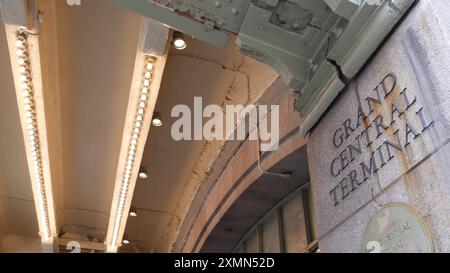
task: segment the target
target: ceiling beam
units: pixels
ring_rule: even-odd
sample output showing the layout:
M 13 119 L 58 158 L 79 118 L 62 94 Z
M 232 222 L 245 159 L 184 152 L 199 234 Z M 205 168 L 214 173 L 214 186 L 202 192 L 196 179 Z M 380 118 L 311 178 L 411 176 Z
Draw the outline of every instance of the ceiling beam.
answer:
M 4 19 L 13 76 L 21 124 L 29 171 L 41 239 L 43 252 L 52 252 L 56 250 L 57 229 L 53 199 L 52 177 L 49 148 L 46 113 L 45 109 L 43 81 L 40 52 L 40 41 L 39 30 L 33 18 L 37 18 L 37 8 L 30 9 L 30 4 L 37 4 L 33 1 L 2 0 L 2 13 Z M 9 24 L 12 15 L 17 17 L 13 24 Z M 19 2 L 23 5 L 12 4 L 12 2 Z
M 107 252 L 117 252 L 121 245 L 131 204 L 137 178 L 145 146 L 150 128 L 157 99 L 167 58 L 169 33 L 169 29 L 158 22 L 146 18 L 142 20 L 133 75 L 132 79 L 125 123 L 116 174 L 115 184 L 109 222 L 106 239 Z
M 153 2 L 145 0 L 135 0 L 131 1 L 127 0 L 106 0 L 112 3 L 140 14 L 143 16 L 156 20 L 169 27 L 176 29 L 194 37 L 222 48 L 225 48 L 228 42 L 228 35 L 212 28 L 210 28 L 206 25 L 189 18 L 181 14 L 176 13 L 175 11 L 161 5 L 158 5 Z

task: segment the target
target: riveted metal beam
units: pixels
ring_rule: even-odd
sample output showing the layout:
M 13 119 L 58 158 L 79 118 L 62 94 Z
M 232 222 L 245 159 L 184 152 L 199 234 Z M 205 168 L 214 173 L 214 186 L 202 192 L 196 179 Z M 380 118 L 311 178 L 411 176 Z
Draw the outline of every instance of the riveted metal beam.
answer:
M 151 18 L 163 24 L 204 41 L 215 45 L 222 48 L 226 46 L 228 42 L 228 35 L 217 30 L 211 28 L 206 25 L 185 16 L 179 14 L 165 6 L 155 4 L 153 1 L 139 0 L 106 0 L 110 2 L 140 14 L 146 17 Z
M 293 90 L 299 90 L 305 83 L 305 76 L 308 72 L 309 68 L 309 64 L 308 60 L 304 58 L 302 54 L 307 51 L 307 47 L 300 41 L 300 35 L 289 31 L 271 23 L 272 12 L 256 6 L 251 5 L 248 11 L 237 38 L 237 44 L 245 54 L 250 56 L 274 67 Z

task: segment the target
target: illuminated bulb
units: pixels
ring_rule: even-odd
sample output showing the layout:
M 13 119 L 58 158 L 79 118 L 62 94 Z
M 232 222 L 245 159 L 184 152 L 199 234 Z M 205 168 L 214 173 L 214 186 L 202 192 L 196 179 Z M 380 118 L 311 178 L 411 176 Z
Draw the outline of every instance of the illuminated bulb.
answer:
M 144 76 L 146 79 L 150 79 L 151 77 L 151 72 L 146 72 L 144 75 Z
M 144 80 L 143 84 L 146 88 L 147 87 L 150 85 L 150 81 L 148 80 Z
M 16 51 L 16 55 L 20 57 L 23 57 L 25 53 L 25 52 L 23 49 L 19 49 Z
M 143 119 L 142 115 L 138 115 L 136 118 L 136 120 L 140 121 L 144 120 Z
M 137 217 L 138 215 L 137 210 L 134 208 L 130 208 L 129 215 L 129 216 L 133 217 Z
M 134 157 L 134 155 L 128 155 L 128 163 L 127 161 L 128 166 L 133 167 Z
M 19 79 L 21 80 L 19 81 L 26 82 L 28 81 L 28 77 L 25 75 L 21 75 Z
M 22 90 L 29 89 L 31 89 L 31 82 L 22 82 Z
M 139 177 L 139 178 L 143 179 L 147 179 L 148 178 L 148 174 L 145 168 L 141 168 L 138 175 Z
M 153 68 L 153 63 L 152 62 L 148 62 L 146 66 L 147 71 L 148 70 L 152 70 Z
M 130 150 L 136 150 L 136 145 L 135 144 L 131 144 L 130 146 Z
M 143 88 L 141 92 L 144 94 L 148 94 L 148 88 Z
M 128 163 L 131 167 L 133 164 L 133 160 L 128 160 Z
M 24 90 L 22 93 L 23 97 L 31 97 L 32 94 L 30 90 Z
M 124 238 L 122 242 L 122 243 L 126 245 L 130 244 L 130 241 L 129 240 Z
M 17 40 L 16 42 L 16 46 L 19 47 L 19 48 L 24 46 L 24 41 L 20 40 Z
M 157 112 L 155 112 L 152 119 L 152 124 L 157 127 L 159 127 L 163 125 L 163 124 L 160 114 Z
M 182 50 L 186 48 L 187 46 L 187 44 L 184 38 L 184 36 L 181 32 L 176 31 L 173 35 L 173 39 L 172 43 L 175 49 L 180 50 Z
M 33 104 L 33 100 L 29 97 L 25 97 L 23 101 L 24 103 L 24 104 L 28 105 L 32 105 Z
M 137 115 L 143 115 L 144 113 L 144 109 L 140 108 L 137 113 L 139 114 Z
M 23 66 L 22 65 L 19 69 L 19 72 L 23 74 L 27 72 L 27 68 Z
M 123 204 L 125 200 L 126 196 L 126 192 L 122 192 L 120 198 L 120 203 Z
M 142 126 L 141 121 L 140 123 L 139 121 L 135 123 L 135 127 L 140 128 Z
M 175 40 L 174 41 L 174 45 L 176 49 L 181 50 L 185 49 L 187 46 L 186 42 L 182 39 L 177 39 Z

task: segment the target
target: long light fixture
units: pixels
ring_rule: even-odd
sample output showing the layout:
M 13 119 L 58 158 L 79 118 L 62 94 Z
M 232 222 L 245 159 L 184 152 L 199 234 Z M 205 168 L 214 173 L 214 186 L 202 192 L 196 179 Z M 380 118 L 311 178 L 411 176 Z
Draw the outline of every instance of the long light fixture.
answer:
M 126 213 L 125 208 L 127 196 L 129 189 L 130 180 L 132 176 L 133 167 L 141 162 L 136 162 L 136 152 L 140 139 L 142 127 L 145 121 L 146 113 L 149 96 L 149 92 L 152 79 L 153 68 L 155 62 L 155 58 L 151 56 L 146 56 L 140 92 L 137 98 L 135 110 L 135 114 L 134 125 L 129 133 L 131 137 L 128 144 L 127 158 L 123 167 L 123 172 L 118 200 L 115 215 L 113 230 L 113 234 L 111 244 L 113 248 L 118 247 L 120 227 L 122 222 L 122 218 Z
M 28 132 L 28 143 L 31 150 L 31 159 L 33 171 L 35 187 L 37 190 L 37 198 L 38 210 L 41 215 L 40 219 L 41 231 L 44 240 L 48 241 L 50 237 L 50 227 L 44 178 L 41 157 L 42 159 L 42 155 L 40 147 L 40 136 L 37 124 L 36 110 L 32 80 L 32 70 L 29 57 L 27 38 L 26 34 L 19 31 L 16 36 L 16 54 L 18 58 L 19 71 L 23 103 L 24 115 Z
M 107 233 L 105 238 L 106 252 L 113 253 L 117 252 L 122 244 L 133 197 L 138 177 L 143 177 L 140 173 L 142 160 L 154 112 L 160 89 L 169 50 L 169 37 L 170 29 L 156 21 L 142 17 L 134 67 L 132 75 L 125 121 L 116 172 L 115 181 Z
M 16 92 L 24 139 L 31 182 L 34 196 L 40 235 L 44 246 L 51 246 L 56 235 L 56 223 L 54 210 L 48 147 L 43 96 L 38 37 L 33 34 L 28 32 L 21 28 L 5 25 L 7 34 Z

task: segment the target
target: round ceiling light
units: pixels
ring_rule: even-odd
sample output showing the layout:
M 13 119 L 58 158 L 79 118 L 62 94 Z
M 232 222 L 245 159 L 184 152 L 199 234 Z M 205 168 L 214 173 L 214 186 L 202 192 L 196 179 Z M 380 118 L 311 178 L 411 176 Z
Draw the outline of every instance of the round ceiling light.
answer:
M 146 169 L 144 168 L 142 168 L 140 169 L 138 174 L 139 178 L 143 179 L 147 179 L 148 178 L 148 174 Z
M 138 215 L 137 210 L 135 208 L 131 208 L 129 212 L 129 216 L 132 217 L 137 217 Z
M 155 112 L 153 116 L 152 123 L 153 125 L 157 127 L 161 127 L 163 124 L 161 116 L 158 112 Z
M 180 50 L 182 50 L 186 48 L 187 47 L 187 43 L 185 39 L 183 34 L 181 32 L 175 31 L 173 35 L 173 39 L 172 43 L 175 49 Z

